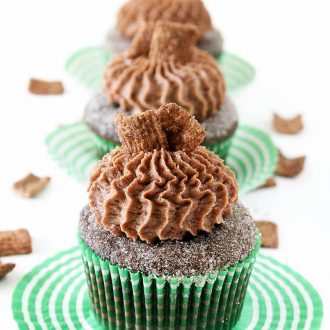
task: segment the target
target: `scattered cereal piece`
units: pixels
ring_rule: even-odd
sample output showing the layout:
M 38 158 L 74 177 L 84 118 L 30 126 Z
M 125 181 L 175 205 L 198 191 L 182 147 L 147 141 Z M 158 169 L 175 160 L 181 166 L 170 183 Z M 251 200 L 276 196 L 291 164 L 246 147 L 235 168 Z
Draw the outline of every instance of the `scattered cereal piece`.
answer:
M 288 158 L 284 156 L 280 150 L 278 150 L 278 155 L 279 157 L 276 170 L 275 169 L 275 174 L 279 176 L 289 177 L 293 177 L 297 175 L 303 170 L 306 157 L 302 156 L 294 158 Z
M 28 254 L 32 252 L 32 242 L 31 237 L 29 233 L 26 229 L 17 229 L 19 230 L 8 231 L 4 231 L 0 232 L 0 256 L 16 255 L 21 254 Z
M 14 269 L 15 265 L 16 264 L 10 263 L 5 263 L 5 264 L 0 261 L 0 279 L 4 277 L 7 274 Z
M 35 79 L 31 78 L 29 84 L 29 90 L 32 94 L 45 95 L 56 95 L 63 94 L 64 92 L 64 88 L 62 82 L 58 81 L 52 81 L 52 82 Z
M 282 117 L 275 113 L 273 115 L 273 125 L 277 132 L 287 134 L 296 134 L 300 132 L 303 128 L 302 116 L 298 115 L 290 119 L 286 119 Z
M 262 237 L 262 247 L 273 248 L 278 248 L 278 235 L 277 224 L 274 223 L 269 221 L 257 221 L 255 222 L 257 227 L 261 233 Z
M 47 185 L 50 181 L 50 177 L 46 177 L 42 178 L 38 177 L 31 173 L 29 173 L 29 174 L 20 180 L 15 183 L 14 182 L 13 189 L 15 192 L 23 197 L 32 198 L 37 196 Z
M 272 177 L 270 178 L 269 178 L 265 181 L 266 182 L 257 188 L 258 189 L 260 189 L 270 187 L 275 187 L 277 184 L 274 178 Z

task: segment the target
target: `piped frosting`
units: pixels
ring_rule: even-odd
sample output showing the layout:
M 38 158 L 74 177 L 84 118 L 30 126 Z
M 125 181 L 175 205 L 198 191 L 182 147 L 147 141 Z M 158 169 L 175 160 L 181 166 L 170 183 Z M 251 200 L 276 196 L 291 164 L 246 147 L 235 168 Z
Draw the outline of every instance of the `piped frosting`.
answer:
M 197 27 L 198 37 L 202 38 L 207 31 L 211 30 L 212 25 L 210 16 L 201 0 L 128 0 L 121 8 L 118 13 L 117 20 L 117 28 L 122 35 L 132 39 L 137 32 L 142 21 L 143 22 L 156 22 L 160 20 L 163 20 L 180 23 L 189 23 L 194 25 Z
M 143 24 L 133 41 L 130 50 L 122 54 L 110 61 L 105 74 L 104 90 L 111 104 L 118 104 L 123 111 L 143 112 L 149 109 L 156 110 L 163 104 L 174 102 L 186 109 L 200 121 L 216 113 L 224 103 L 225 97 L 225 87 L 224 78 L 216 62 L 212 56 L 196 48 L 197 32 L 195 27 L 189 24 L 162 22 Z
M 200 231 L 211 232 L 215 224 L 220 224 L 224 222 L 223 217 L 228 216 L 232 213 L 232 204 L 236 201 L 238 189 L 234 174 L 217 155 L 200 146 L 205 134 L 203 127 L 184 109 L 173 103 L 162 107 L 157 111 L 147 111 L 141 114 L 126 117 L 121 114 L 117 114 L 117 125 L 122 147 L 118 147 L 109 154 L 105 155 L 91 176 L 89 192 L 91 209 L 94 214 L 98 224 L 115 236 L 124 234 L 134 240 L 140 239 L 148 243 L 152 243 L 157 240 L 181 240 L 188 234 L 196 236 Z

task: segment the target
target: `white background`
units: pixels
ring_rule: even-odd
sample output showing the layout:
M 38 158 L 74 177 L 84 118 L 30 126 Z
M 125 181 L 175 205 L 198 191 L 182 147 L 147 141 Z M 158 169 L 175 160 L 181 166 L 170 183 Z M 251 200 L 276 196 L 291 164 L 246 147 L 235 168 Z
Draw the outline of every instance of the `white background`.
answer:
M 286 154 L 293 156 L 304 154 L 308 156 L 305 170 L 297 179 L 278 179 L 278 187 L 250 193 L 242 198 L 257 219 L 269 219 L 279 223 L 280 246 L 278 250 L 262 251 L 286 263 L 310 280 L 323 297 L 325 314 L 323 328 L 330 329 L 329 311 L 330 307 L 330 275 L 326 265 L 329 261 L 330 241 L 329 197 L 330 171 L 330 18 L 330 1 L 274 0 L 263 1 L 259 0 L 205 0 L 213 18 L 214 25 L 220 28 L 225 37 L 225 48 L 252 62 L 257 71 L 256 80 L 248 87 L 232 95 L 239 109 L 242 122 L 257 126 L 268 131 Z M 3 257 L 2 262 L 15 262 L 17 266 L 13 272 L 0 282 L 0 330 L 16 329 L 11 310 L 11 296 L 16 283 L 29 269 L 49 256 L 76 243 L 76 230 L 80 208 L 87 203 L 86 188 L 69 177 L 52 162 L 43 143 L 45 136 L 59 124 L 69 123 L 81 117 L 83 108 L 89 97 L 89 93 L 72 81 L 63 70 L 63 65 L 67 57 L 78 48 L 101 43 L 107 30 L 114 22 L 114 16 L 122 1 L 112 0 L 102 1 L 66 0 L 48 1 L 40 0 L 18 1 L 1 0 L 0 15 L 0 230 L 21 228 L 28 228 L 33 238 L 33 254 L 24 256 Z M 50 186 L 38 199 L 26 200 L 15 195 L 11 187 L 14 181 L 22 177 L 31 170 L 38 175 L 49 175 L 53 178 Z M 306 129 L 297 136 L 282 136 L 272 131 L 271 117 L 274 110 L 288 116 L 303 113 Z M 66 90 L 65 95 L 50 97 L 35 96 L 28 93 L 27 86 L 30 77 L 63 80 Z

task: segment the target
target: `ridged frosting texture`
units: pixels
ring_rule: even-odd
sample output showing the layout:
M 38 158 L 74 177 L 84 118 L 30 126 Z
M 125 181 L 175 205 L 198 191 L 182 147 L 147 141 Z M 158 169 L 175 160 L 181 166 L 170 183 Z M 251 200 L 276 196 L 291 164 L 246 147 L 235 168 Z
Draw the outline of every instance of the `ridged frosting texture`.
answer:
M 151 109 L 156 110 L 163 104 L 174 102 L 186 109 L 199 120 L 209 117 L 219 110 L 224 103 L 225 97 L 225 89 L 224 78 L 216 62 L 212 56 L 196 48 L 197 31 L 192 25 L 166 22 L 159 22 L 155 24 L 143 24 L 133 41 L 130 50 L 118 56 L 110 61 L 105 73 L 104 90 L 111 104 L 118 104 L 123 111 L 138 113 Z
M 123 146 L 117 148 L 103 157 L 91 177 L 89 190 L 90 206 L 98 224 L 115 236 L 124 234 L 134 240 L 140 239 L 148 243 L 152 243 L 158 240 L 182 240 L 188 235 L 198 235 L 201 231 L 210 232 L 215 224 L 220 224 L 224 221 L 223 217 L 228 216 L 232 213 L 232 205 L 237 199 L 237 185 L 234 174 L 223 162 L 218 156 L 199 145 L 205 136 L 205 132 L 201 125 L 185 110 L 175 104 L 170 104 L 162 107 L 157 111 L 147 111 L 142 114 L 125 117 L 121 113 L 117 115 L 118 130 Z M 144 140 L 148 135 L 148 141 Z
M 137 32 L 142 21 L 143 22 L 156 22 L 160 20 L 170 21 L 180 23 L 188 23 L 196 25 L 199 37 L 202 38 L 204 34 L 212 28 L 212 25 L 210 16 L 201 0 L 130 0 L 125 3 L 118 12 L 117 21 L 117 28 L 121 34 L 129 38 L 133 38 Z

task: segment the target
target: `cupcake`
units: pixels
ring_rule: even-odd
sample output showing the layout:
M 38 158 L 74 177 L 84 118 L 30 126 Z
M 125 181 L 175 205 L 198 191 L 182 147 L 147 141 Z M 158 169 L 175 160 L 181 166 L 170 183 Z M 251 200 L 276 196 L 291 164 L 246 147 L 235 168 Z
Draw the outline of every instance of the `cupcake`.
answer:
M 127 115 L 141 113 L 149 109 L 156 110 L 163 104 L 174 102 L 187 109 L 204 127 L 206 131 L 205 145 L 225 159 L 227 155 L 233 136 L 238 124 L 238 118 L 235 106 L 226 94 L 224 77 L 213 57 L 195 46 L 198 35 L 195 27 L 189 24 L 183 24 L 168 22 L 159 22 L 155 24 L 143 24 L 135 37 L 129 50 L 110 61 L 105 73 L 103 91 L 94 96 L 85 109 L 84 119 L 88 127 L 96 133 L 96 141 L 103 154 L 112 150 L 120 141 L 115 126 L 114 119 L 117 111 Z
M 110 30 L 106 38 L 105 47 L 111 55 L 117 55 L 130 48 L 131 41 L 137 33 L 142 22 L 155 23 L 160 20 L 181 23 L 187 23 L 195 25 L 197 29 L 197 35 L 198 47 L 216 57 L 222 53 L 223 49 L 223 38 L 219 31 L 213 27 L 210 16 L 201 0 L 128 0 L 121 8 L 118 13 L 116 27 Z
M 249 279 L 260 243 L 253 219 L 248 211 L 237 199 L 238 189 L 234 174 L 216 154 L 199 145 L 205 136 L 204 128 L 184 109 L 172 103 L 159 108 L 128 117 L 118 112 L 116 118 L 118 131 L 122 145 L 103 157 L 91 177 L 89 191 L 89 204 L 81 211 L 78 236 L 89 293 L 91 308 L 97 320 L 107 329 L 230 329 L 235 325 L 240 316 Z

